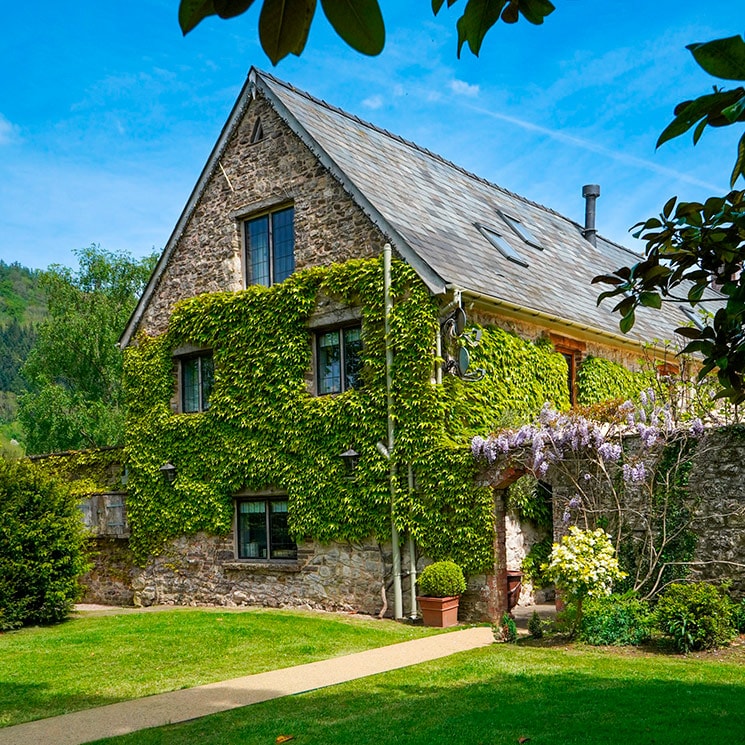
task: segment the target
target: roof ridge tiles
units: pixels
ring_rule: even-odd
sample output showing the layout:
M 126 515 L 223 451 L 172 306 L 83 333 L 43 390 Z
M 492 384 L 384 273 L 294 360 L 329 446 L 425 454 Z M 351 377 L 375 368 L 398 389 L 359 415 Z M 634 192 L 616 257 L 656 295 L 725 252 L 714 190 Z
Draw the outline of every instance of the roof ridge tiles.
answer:
M 392 139 L 396 140 L 409 147 L 436 160 L 474 180 L 496 189 L 503 193 L 520 201 L 535 207 L 562 219 L 578 227 L 583 228 L 577 222 L 567 217 L 554 209 L 516 193 L 485 178 L 412 141 L 378 126 L 373 123 L 330 103 L 271 74 L 255 68 L 257 74 L 309 100 L 315 104 L 355 121 L 368 128 Z

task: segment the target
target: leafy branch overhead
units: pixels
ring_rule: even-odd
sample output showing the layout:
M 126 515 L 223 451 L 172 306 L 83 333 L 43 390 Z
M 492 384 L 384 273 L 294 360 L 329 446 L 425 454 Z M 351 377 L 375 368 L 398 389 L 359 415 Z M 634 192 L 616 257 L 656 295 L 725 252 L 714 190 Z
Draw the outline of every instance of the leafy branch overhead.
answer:
M 698 142 L 707 126 L 718 127 L 745 122 L 745 90 L 742 86 L 729 90 L 723 90 L 715 86 L 713 93 L 701 96 L 693 100 L 680 103 L 674 110 L 675 118 L 660 135 L 657 146 L 686 132 L 696 124 L 693 136 L 694 145 Z M 745 81 L 745 42 L 741 36 L 733 36 L 722 39 L 717 39 L 707 43 L 696 43 L 688 46 L 700 67 L 713 76 L 727 80 Z M 730 186 L 734 186 L 738 176 L 745 176 L 745 133 L 739 141 L 736 161 L 730 180 Z
M 613 287 L 599 295 L 598 304 L 609 297 L 619 299 L 613 310 L 621 315 L 620 328 L 625 334 L 634 326 L 637 309 L 641 306 L 659 309 L 663 302 L 673 302 L 693 311 L 698 307 L 706 309 L 692 326 L 676 329 L 689 342 L 682 352 L 702 354 L 703 360 L 700 378 L 715 369 L 722 389 L 721 395 L 738 404 L 745 401 L 745 278 L 742 273 L 745 256 L 745 191 L 734 190 L 722 197 L 711 197 L 703 203 L 678 201 L 677 196 L 668 200 L 659 216 L 636 225 L 636 236 L 646 241 L 645 258 L 633 266 L 624 266 L 611 273 L 597 276 L 592 282 L 607 284 Z M 675 117 L 658 138 L 658 146 L 694 128 L 693 141 L 697 143 L 707 126 L 720 127 L 745 123 L 745 88 L 741 86 L 730 90 L 714 88 L 714 92 L 680 104 L 675 109 Z M 707 72 L 721 79 L 745 81 L 745 42 L 740 35 L 688 46 L 697 63 Z M 739 177 L 745 177 L 745 132 L 739 140 L 736 158 L 730 181 L 733 186 Z
M 300 55 L 304 50 L 316 9 L 316 0 L 262 0 L 259 20 L 259 38 L 263 49 L 274 65 L 289 54 Z M 540 25 L 555 8 L 549 0 L 467 0 L 463 14 L 457 22 L 458 42 L 458 57 L 465 42 L 474 55 L 478 56 L 485 35 L 500 19 L 507 24 L 515 24 L 521 15 L 531 24 Z M 383 50 L 385 43 L 385 26 L 378 0 L 321 0 L 323 13 L 338 35 L 355 50 L 368 55 L 377 55 Z M 254 0 L 179 0 L 179 23 L 184 34 L 188 33 L 207 17 L 214 15 L 227 19 L 241 15 L 254 4 Z M 446 0 L 431 0 L 432 10 L 437 16 Z M 447 0 L 447 8 L 452 6 L 459 0 Z

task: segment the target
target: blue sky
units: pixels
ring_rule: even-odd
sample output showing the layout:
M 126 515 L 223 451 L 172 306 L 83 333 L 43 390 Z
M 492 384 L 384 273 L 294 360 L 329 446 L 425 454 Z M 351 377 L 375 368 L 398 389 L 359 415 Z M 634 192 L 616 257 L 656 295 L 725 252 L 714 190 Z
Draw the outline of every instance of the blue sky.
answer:
M 106 249 L 140 256 L 163 248 L 252 64 L 313 94 L 434 151 L 477 174 L 578 220 L 583 220 L 582 184 L 599 182 L 598 223 L 602 234 L 631 246 L 629 226 L 657 212 L 671 194 L 694 200 L 726 191 L 737 140 L 733 131 L 708 132 L 694 149 L 688 136 L 654 150 L 654 144 L 677 102 L 704 92 L 715 82 L 697 67 L 684 45 L 743 32 L 732 19 L 742 0 L 658 0 L 654 2 L 554 0 L 558 8 L 542 27 L 498 24 L 487 37 L 479 59 L 466 50 L 457 60 L 455 23 L 465 0 L 433 17 L 429 1 L 381 3 L 387 27 L 386 51 L 377 58 L 362 57 L 333 34 L 319 6 L 306 52 L 273 68 L 257 43 L 258 6 L 231 22 L 211 17 L 184 39 L 177 25 L 177 0 L 141 0 L 136 3 L 41 1 L 7 7 L 0 56 L 0 260 L 42 269 L 52 263 L 77 264 L 72 250 L 96 243 Z

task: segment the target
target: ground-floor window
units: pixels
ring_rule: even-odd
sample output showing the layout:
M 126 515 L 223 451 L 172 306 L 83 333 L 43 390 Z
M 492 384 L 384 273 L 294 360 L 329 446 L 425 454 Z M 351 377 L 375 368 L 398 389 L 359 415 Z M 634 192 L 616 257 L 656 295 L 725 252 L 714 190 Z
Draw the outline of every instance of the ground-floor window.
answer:
M 243 499 L 237 502 L 237 526 L 238 558 L 243 559 L 263 559 L 294 560 L 297 556 L 297 547 L 295 541 L 291 538 L 288 527 L 288 502 L 286 496 L 276 498 L 252 499 Z

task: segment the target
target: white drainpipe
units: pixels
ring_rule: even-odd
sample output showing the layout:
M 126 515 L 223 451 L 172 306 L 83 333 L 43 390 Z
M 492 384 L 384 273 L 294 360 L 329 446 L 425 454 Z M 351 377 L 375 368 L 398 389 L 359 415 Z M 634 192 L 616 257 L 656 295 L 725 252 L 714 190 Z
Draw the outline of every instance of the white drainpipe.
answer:
M 416 558 L 415 545 L 413 537 L 409 532 L 408 540 L 410 579 L 410 591 L 411 595 L 410 604 L 410 617 L 412 620 L 417 618 L 416 582 L 417 581 Z M 413 491 L 414 485 L 413 470 L 411 464 L 408 465 L 408 486 L 410 495 Z
M 391 373 L 393 361 L 393 353 L 390 341 L 390 315 L 392 307 L 391 288 L 391 245 L 387 243 L 383 247 L 384 271 L 384 324 L 386 355 L 386 378 L 387 400 L 388 436 L 387 450 L 392 455 L 394 446 L 394 425 L 392 399 L 392 382 Z M 391 530 L 394 602 L 394 618 L 398 620 L 403 618 L 403 605 L 401 575 L 401 561 L 399 541 L 399 534 L 395 524 L 394 516 L 395 484 L 395 464 L 391 458 L 389 474 L 391 497 Z

